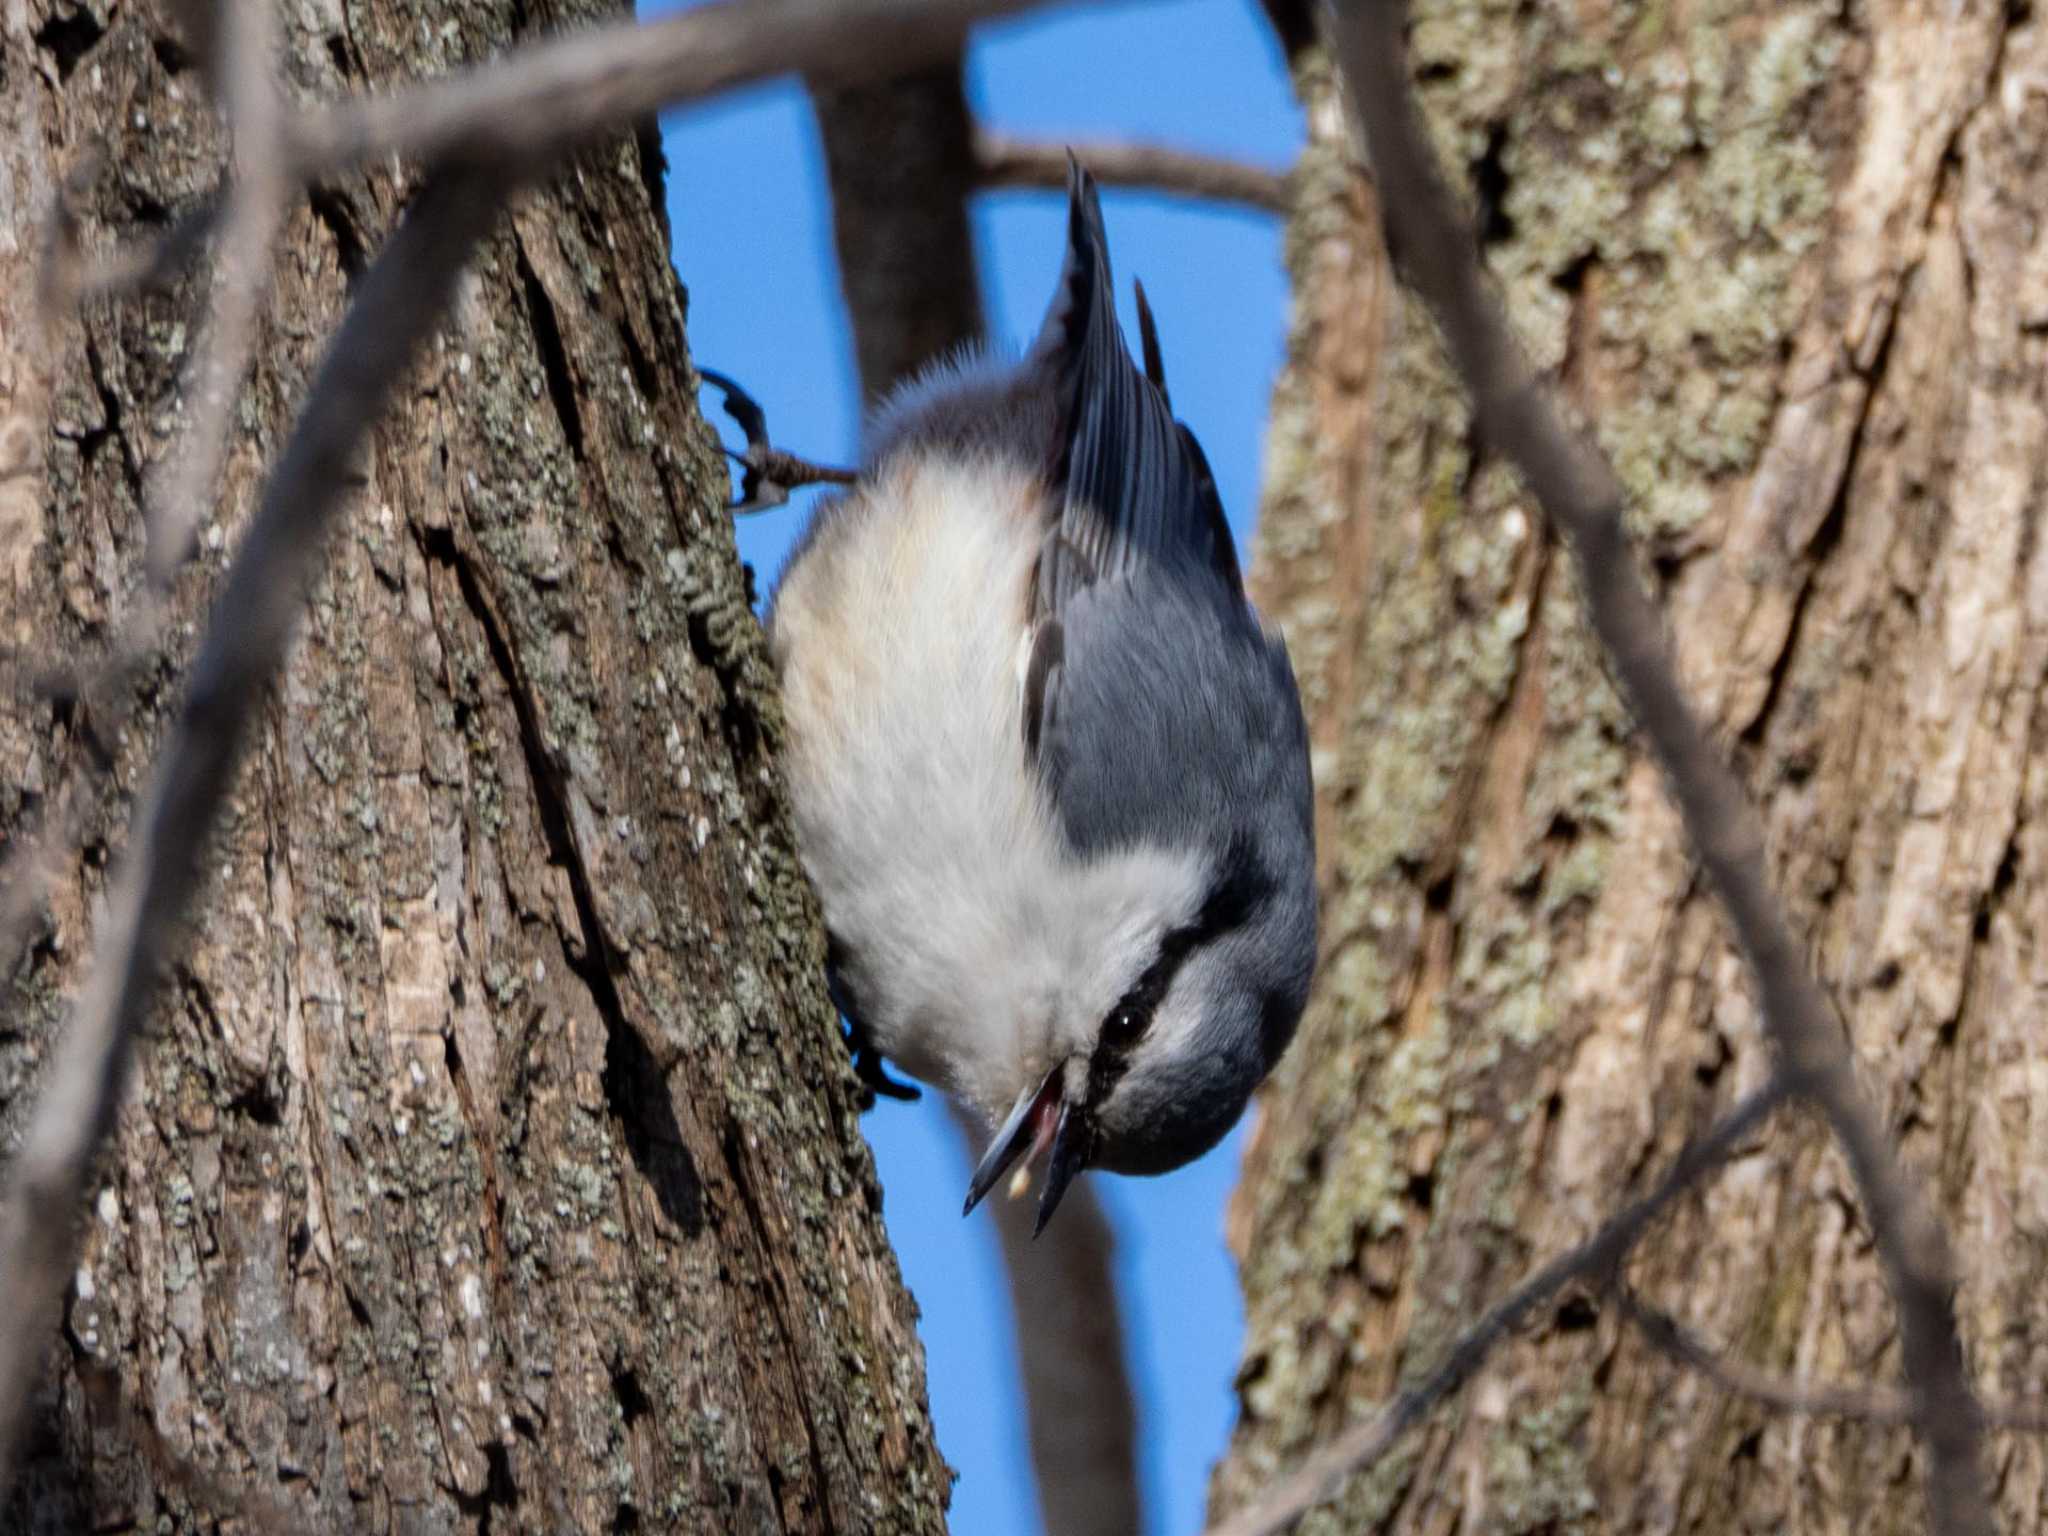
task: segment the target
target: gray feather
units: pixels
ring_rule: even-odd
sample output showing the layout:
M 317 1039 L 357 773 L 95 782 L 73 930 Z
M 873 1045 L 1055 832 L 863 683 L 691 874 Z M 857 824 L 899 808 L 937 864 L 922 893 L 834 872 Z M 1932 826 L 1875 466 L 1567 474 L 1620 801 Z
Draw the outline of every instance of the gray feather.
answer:
M 1031 363 L 1051 381 L 1065 440 L 1055 472 L 1060 518 L 1041 555 L 1036 603 L 1042 645 L 1057 647 L 1057 667 L 1033 659 L 1029 675 L 1048 679 L 1026 735 L 1072 845 L 1085 854 L 1152 837 L 1171 847 L 1204 838 L 1221 846 L 1245 831 L 1233 823 L 1247 814 L 1278 819 L 1289 842 L 1308 836 L 1310 810 L 1305 728 L 1284 647 L 1266 635 L 1245 599 L 1229 530 L 1205 458 L 1190 431 L 1172 419 L 1162 388 L 1135 367 L 1114 314 L 1109 260 L 1094 180 L 1076 166 L 1071 173 L 1067 266 Z M 1162 376 L 1155 338 L 1147 338 L 1148 372 Z
M 1071 166 L 1068 248 L 1060 285 L 1032 359 L 1051 379 L 1063 432 L 1052 479 L 1061 499 L 1061 542 L 1040 572 L 1040 604 L 1057 614 L 1079 587 L 1123 576 L 1143 564 L 1180 559 L 1211 570 L 1227 587 L 1240 592 L 1234 549 L 1206 460 L 1191 434 L 1175 421 L 1160 386 L 1135 367 L 1116 317 L 1111 267 L 1094 178 Z M 1059 557 L 1068 549 L 1080 556 L 1078 564 Z

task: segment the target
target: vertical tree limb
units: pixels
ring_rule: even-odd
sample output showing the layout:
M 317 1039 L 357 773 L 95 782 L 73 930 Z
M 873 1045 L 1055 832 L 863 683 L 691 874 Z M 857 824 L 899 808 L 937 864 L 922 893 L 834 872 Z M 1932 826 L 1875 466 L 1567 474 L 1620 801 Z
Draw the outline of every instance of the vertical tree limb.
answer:
M 1379 186 L 1388 247 L 1403 277 L 1429 304 L 1470 393 L 1482 438 L 1515 464 L 1572 547 L 1595 629 L 1675 798 L 1704 869 L 1720 895 L 1757 985 L 1762 1015 L 1791 1087 L 1821 1107 L 1853 1171 L 1899 1311 L 1914 1423 L 1930 1457 L 1928 1498 L 1936 1529 L 1975 1535 L 1991 1531 L 1982 1478 L 1980 1409 L 1970 1388 L 1952 1302 L 1953 1269 L 1944 1232 L 1900 1166 L 1878 1115 L 1858 1089 L 1849 1049 L 1765 875 L 1762 826 L 1739 784 L 1680 692 L 1661 622 L 1639 578 L 1621 520 L 1627 494 L 1603 456 L 1565 424 L 1550 393 L 1532 373 L 1478 267 L 1470 231 L 1434 166 L 1434 156 L 1409 96 L 1401 0 L 1343 0 L 1336 8 L 1338 50 Z
M 893 387 L 950 352 L 981 337 L 985 325 L 967 202 L 980 178 L 958 54 L 914 74 L 884 84 L 835 86 L 812 82 L 811 95 L 821 131 L 832 195 L 833 228 L 840 276 L 853 328 L 864 405 L 871 408 Z
M 1034 1240 L 1035 1206 L 1031 1200 L 1009 1200 L 999 1191 L 980 1207 L 996 1225 L 1009 1287 L 1026 1411 L 1026 1424 L 1044 1531 L 1050 1536 L 1130 1536 L 1144 1527 L 1137 1465 L 1137 1407 L 1127 1368 L 1122 1308 L 1114 1283 L 1114 1232 L 1093 1189 L 1081 1180 L 1063 1197 L 1057 1222 Z M 987 1129 L 954 1105 L 954 1117 L 971 1148 L 986 1140 Z

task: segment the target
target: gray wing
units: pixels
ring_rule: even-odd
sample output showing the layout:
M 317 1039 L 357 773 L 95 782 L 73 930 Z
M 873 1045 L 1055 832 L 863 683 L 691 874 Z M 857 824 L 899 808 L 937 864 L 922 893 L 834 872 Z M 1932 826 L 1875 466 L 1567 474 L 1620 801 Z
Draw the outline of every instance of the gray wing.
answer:
M 1310 836 L 1311 802 L 1305 727 L 1284 645 L 1261 630 L 1248 608 L 1211 585 L 1206 590 L 1167 571 L 1149 569 L 1080 590 L 1059 623 L 1059 660 L 1037 752 L 1037 769 L 1070 843 L 1079 852 L 1092 853 L 1147 840 L 1171 847 L 1223 844 L 1258 822 L 1257 846 L 1306 840 Z
M 1191 433 L 1171 417 L 1149 305 L 1140 304 L 1146 370 L 1136 367 L 1116 321 L 1108 255 L 1094 183 L 1078 166 L 1071 174 L 1068 254 L 1059 291 L 1031 362 L 1051 384 L 1059 424 L 1053 481 L 1060 512 L 1040 555 L 1034 615 L 1037 627 L 1024 681 L 1024 739 L 1073 844 L 1084 852 L 1148 836 L 1226 840 L 1246 815 L 1274 816 L 1298 838 L 1308 821 L 1306 750 L 1298 699 L 1283 647 L 1264 633 L 1245 598 L 1234 547 L 1207 461 Z
M 1066 678 L 1066 629 L 1081 593 L 1127 584 L 1140 570 L 1165 571 L 1206 588 L 1248 617 L 1234 545 L 1206 458 L 1194 437 L 1170 412 L 1155 324 L 1141 286 L 1137 290 L 1146 371 L 1135 367 L 1116 317 L 1112 273 L 1096 186 L 1090 174 L 1070 160 L 1068 246 L 1060 284 L 1026 370 L 1041 378 L 1054 404 L 1055 434 L 1050 478 L 1061 507 L 1044 543 L 1035 580 L 1033 648 L 1026 671 L 1022 721 L 1027 750 L 1035 761 L 1056 729 Z

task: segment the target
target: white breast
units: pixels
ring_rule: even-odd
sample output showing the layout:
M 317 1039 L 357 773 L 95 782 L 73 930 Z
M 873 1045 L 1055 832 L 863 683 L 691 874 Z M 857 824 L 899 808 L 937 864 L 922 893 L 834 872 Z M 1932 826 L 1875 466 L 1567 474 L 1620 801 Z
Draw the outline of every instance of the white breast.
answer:
M 1161 926 L 1184 919 L 1198 899 L 1195 860 L 1141 848 L 1083 865 L 1069 854 L 1024 756 L 1017 665 L 1027 627 L 1031 573 L 1047 518 L 1040 482 L 1021 469 L 995 463 L 919 460 L 907 455 L 831 513 L 784 578 L 774 605 L 773 644 L 785 691 L 791 781 L 802 855 L 833 931 L 857 955 L 878 996 L 863 996 L 864 1022 L 874 1044 L 908 1071 L 998 1114 L 1056 1058 L 1077 1046 L 1134 978 L 1129 972 Z

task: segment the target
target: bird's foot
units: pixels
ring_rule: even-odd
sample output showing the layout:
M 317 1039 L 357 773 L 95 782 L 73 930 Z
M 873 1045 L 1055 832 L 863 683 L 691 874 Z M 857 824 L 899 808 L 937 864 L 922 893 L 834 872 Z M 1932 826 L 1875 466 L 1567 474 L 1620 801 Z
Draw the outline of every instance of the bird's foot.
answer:
M 893 1078 L 887 1072 L 883 1055 L 867 1038 L 865 1032 L 845 1006 L 835 978 L 828 976 L 828 990 L 846 1025 L 845 1040 L 851 1057 L 853 1070 L 863 1086 L 859 1106 L 860 1112 L 865 1113 L 874 1107 L 878 1095 L 903 1102 L 915 1102 L 922 1098 L 921 1090 L 913 1085 Z
M 880 1052 L 858 1040 L 850 1032 L 849 1037 L 853 1069 L 863 1086 L 861 1108 L 863 1112 L 873 1108 L 878 1096 L 904 1102 L 916 1102 L 922 1098 L 922 1090 L 912 1084 L 890 1077 Z
M 815 484 L 851 485 L 859 478 L 854 471 L 816 464 L 771 445 L 762 407 L 731 378 L 709 369 L 699 368 L 699 376 L 722 391 L 724 412 L 740 426 L 748 443 L 744 452 L 725 447 L 725 453 L 743 468 L 740 498 L 728 506 L 735 517 L 784 505 L 792 489 Z

